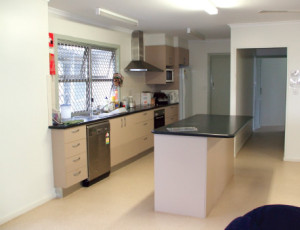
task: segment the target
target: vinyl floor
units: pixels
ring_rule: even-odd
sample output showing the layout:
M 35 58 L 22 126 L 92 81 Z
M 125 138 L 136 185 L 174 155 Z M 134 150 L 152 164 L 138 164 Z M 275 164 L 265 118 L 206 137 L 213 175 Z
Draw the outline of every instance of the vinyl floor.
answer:
M 163 230 L 194 230 L 214 230 L 223 229 L 229 224 L 231 220 L 259 206 L 270 204 L 287 204 L 300 206 L 300 163 L 290 162 L 283 162 L 284 132 L 264 130 L 254 133 L 235 159 L 235 172 L 234 176 L 208 217 L 204 219 L 154 212 L 154 187 L 153 164 L 153 153 L 149 154 L 142 158 L 114 172 L 107 178 L 88 188 L 83 188 L 62 199 L 55 199 L 10 221 L 1 226 L 0 229 L 11 230 L 72 230 L 82 230 L 86 229 L 93 230 L 111 229 L 134 230 L 148 229 Z

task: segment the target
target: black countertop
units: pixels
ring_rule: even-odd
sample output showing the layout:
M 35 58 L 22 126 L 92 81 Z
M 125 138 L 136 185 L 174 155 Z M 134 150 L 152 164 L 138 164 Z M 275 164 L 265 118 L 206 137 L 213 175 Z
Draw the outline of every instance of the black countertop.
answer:
M 168 125 L 154 130 L 153 131 L 154 134 L 176 135 L 189 136 L 196 136 L 213 137 L 230 138 L 234 137 L 236 133 L 253 118 L 250 116 L 239 116 L 217 115 L 210 115 L 198 114 Z M 176 128 L 183 128 L 186 127 L 193 127 L 197 129 L 197 131 L 176 131 Z
M 119 117 L 136 113 L 154 109 L 170 106 L 175 105 L 179 104 L 178 103 L 174 103 L 174 104 L 165 105 L 161 106 L 155 106 L 151 105 L 145 106 L 139 105 L 133 108 L 132 108 L 127 109 L 127 111 L 128 112 L 112 114 L 114 113 L 103 113 L 99 115 L 87 116 L 79 116 L 71 117 L 73 118 L 67 120 L 63 120 L 63 122 L 65 122 L 77 120 L 82 120 L 82 122 L 71 124 L 65 125 L 67 124 L 59 124 L 50 126 L 47 128 L 54 129 L 65 129 L 87 124 L 94 123 L 99 121 L 103 121 L 109 119 Z

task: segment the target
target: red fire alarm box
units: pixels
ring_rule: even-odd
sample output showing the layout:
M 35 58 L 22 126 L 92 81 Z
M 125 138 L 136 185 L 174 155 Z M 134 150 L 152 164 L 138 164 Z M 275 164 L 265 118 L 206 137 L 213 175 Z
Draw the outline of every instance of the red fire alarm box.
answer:
M 54 37 L 53 33 L 49 33 L 49 47 L 53 47 L 54 45 Z

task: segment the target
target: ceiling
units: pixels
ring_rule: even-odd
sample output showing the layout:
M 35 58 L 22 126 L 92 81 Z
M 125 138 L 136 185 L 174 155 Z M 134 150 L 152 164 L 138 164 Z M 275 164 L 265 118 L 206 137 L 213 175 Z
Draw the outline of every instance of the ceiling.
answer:
M 129 0 L 50 0 L 49 5 L 49 11 L 74 20 L 101 27 L 124 31 L 141 30 L 145 33 L 164 33 L 171 36 L 177 36 L 181 38 L 189 38 L 186 33 L 188 26 L 192 32 L 202 34 L 207 39 L 219 39 L 230 38 L 230 29 L 228 24 L 241 23 L 251 23 L 272 22 L 296 20 L 300 20 L 300 4 L 299 0 L 210 0 L 218 9 L 219 13 L 216 15 L 210 15 L 201 10 L 188 10 L 176 7 L 170 3 L 173 0 L 149 0 L 145 1 Z M 104 18 L 96 15 L 96 8 L 103 8 L 125 16 L 136 19 L 140 22 L 137 27 L 109 19 Z M 282 10 L 290 12 L 267 13 L 263 14 L 257 13 L 262 10 L 270 10 L 275 11 Z

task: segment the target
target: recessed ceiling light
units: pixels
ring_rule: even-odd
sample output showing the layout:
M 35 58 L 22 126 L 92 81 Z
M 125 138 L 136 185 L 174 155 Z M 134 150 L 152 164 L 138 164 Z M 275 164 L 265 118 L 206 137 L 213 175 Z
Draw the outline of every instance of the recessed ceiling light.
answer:
M 106 10 L 101 8 L 97 8 L 96 10 L 96 14 L 100 16 L 101 16 L 115 20 L 119 21 L 136 26 L 138 26 L 138 20 L 133 19 L 116 13 L 111 11 Z

